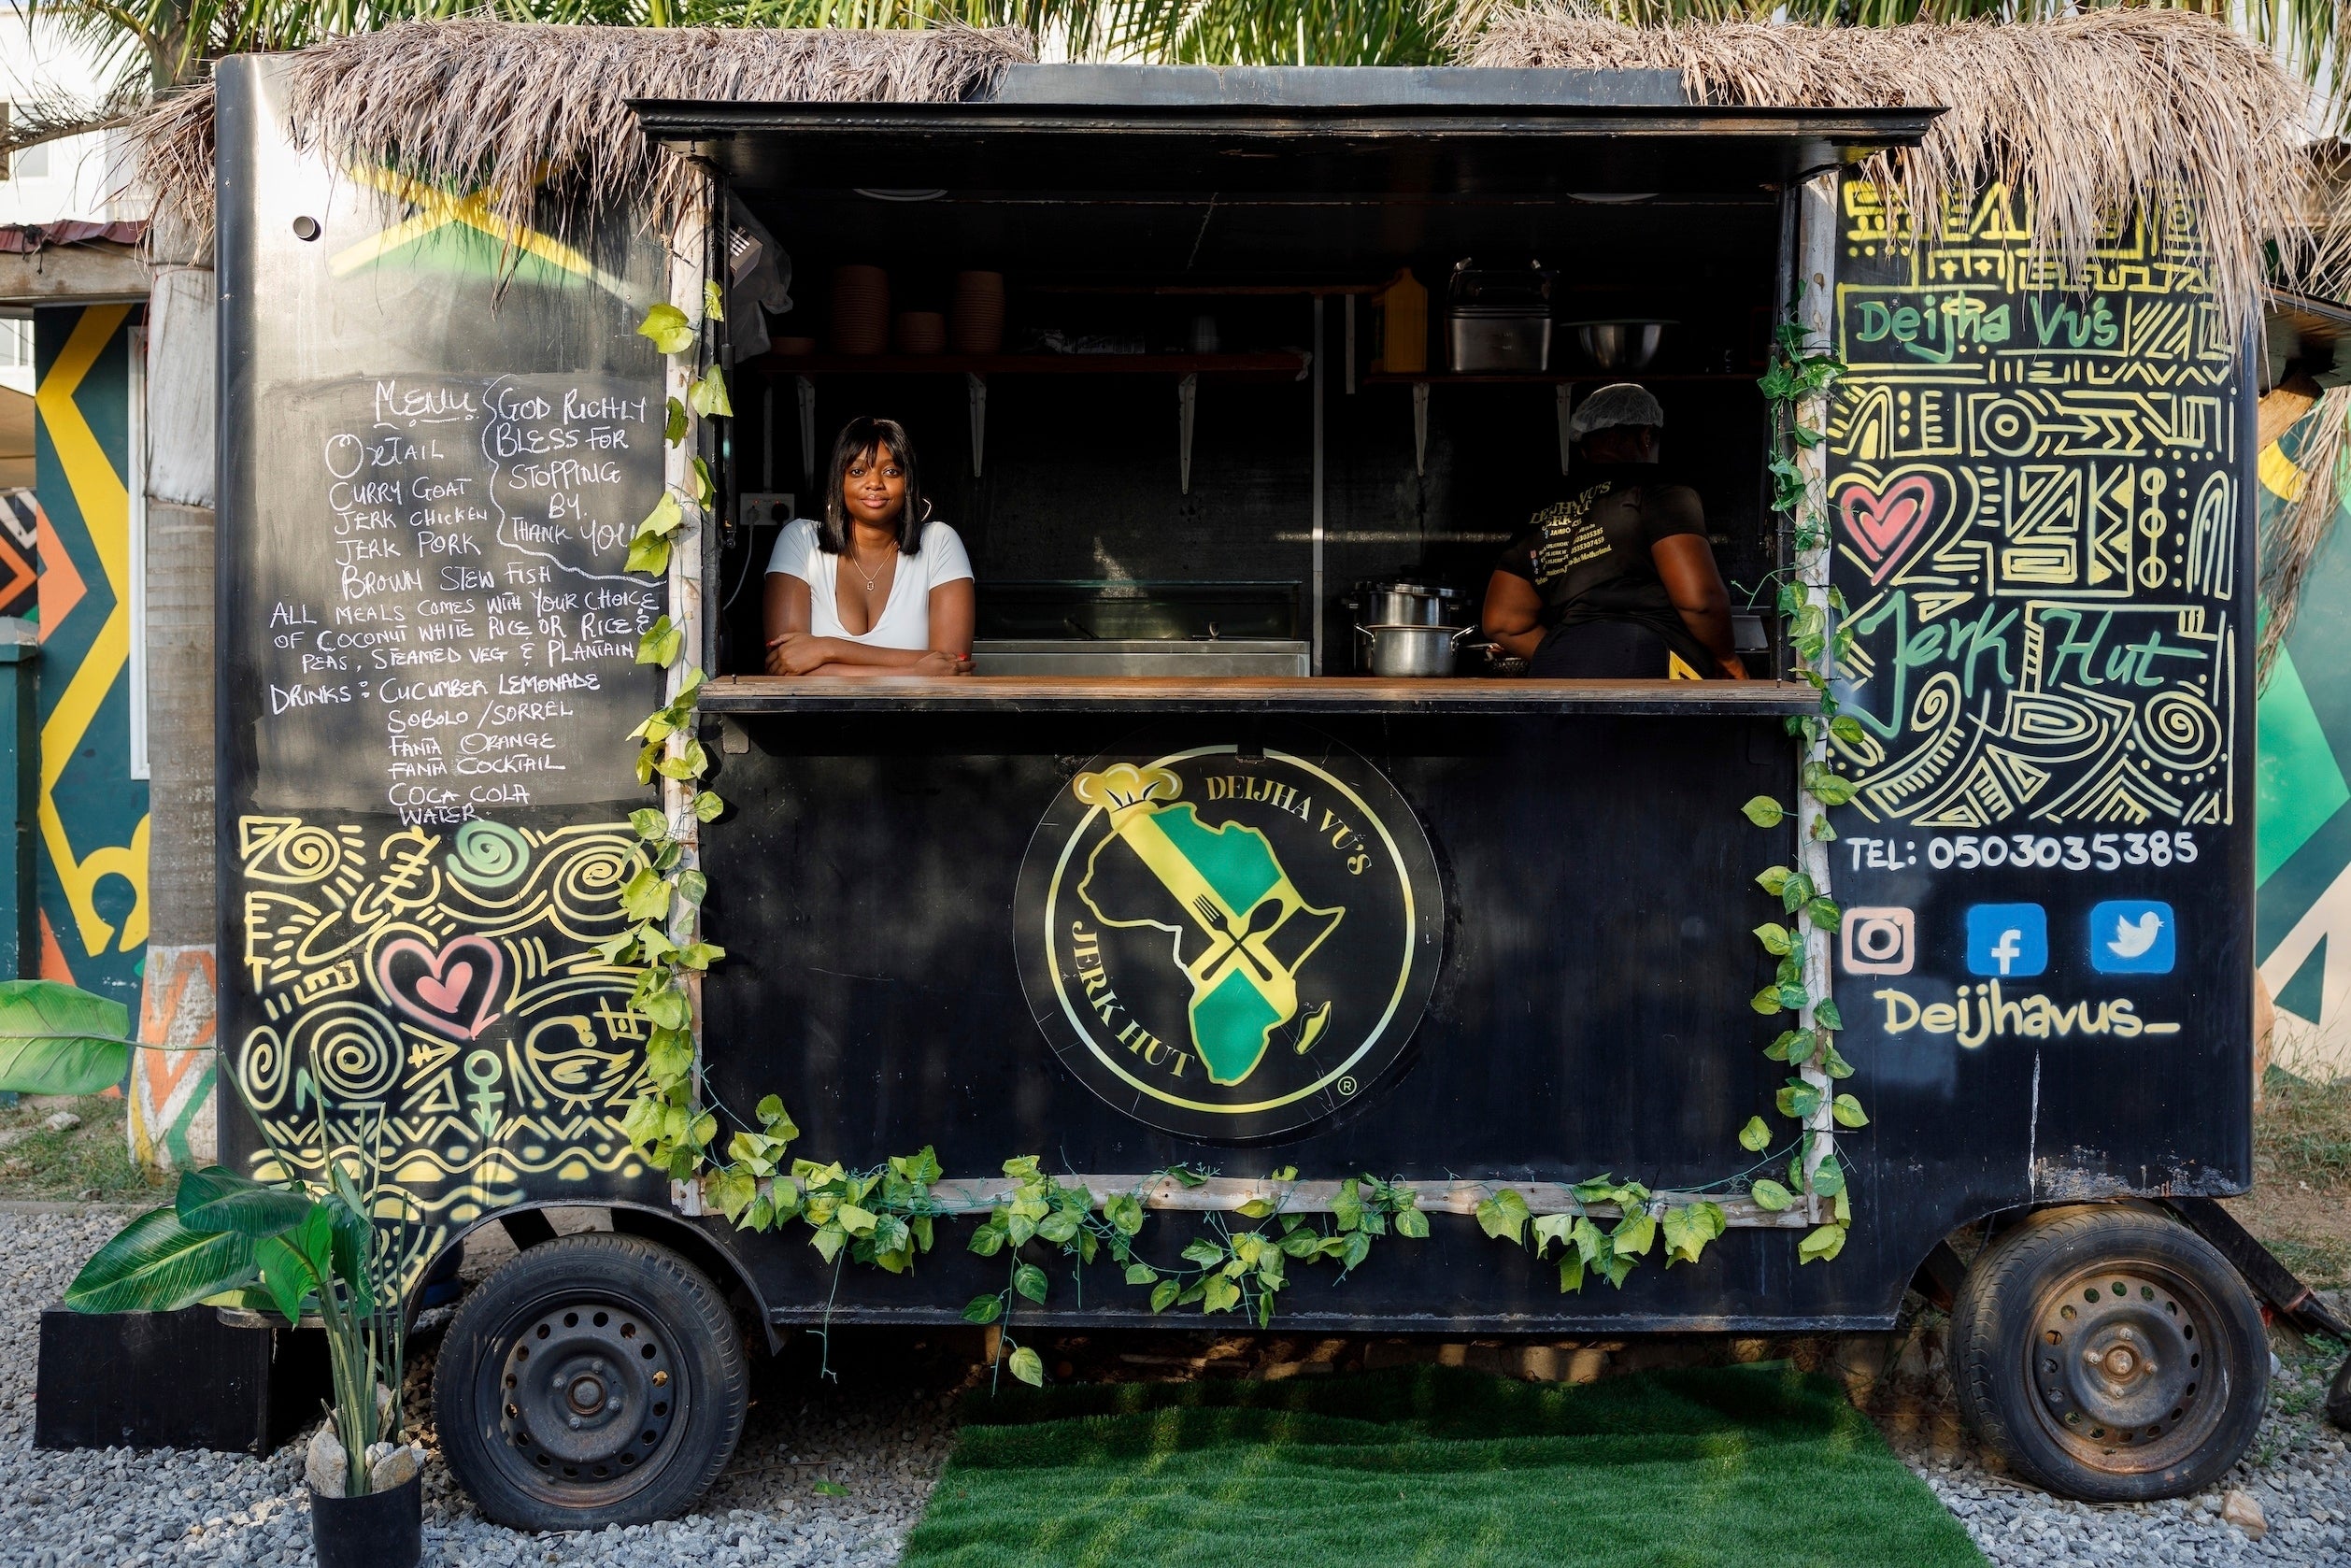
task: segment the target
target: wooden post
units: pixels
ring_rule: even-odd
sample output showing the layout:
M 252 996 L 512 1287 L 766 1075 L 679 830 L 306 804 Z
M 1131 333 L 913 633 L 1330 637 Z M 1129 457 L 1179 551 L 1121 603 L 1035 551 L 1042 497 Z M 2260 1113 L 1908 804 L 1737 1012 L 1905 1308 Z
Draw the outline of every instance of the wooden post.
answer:
M 1835 255 L 1841 176 L 1834 172 L 1815 177 L 1803 185 L 1800 200 L 1797 276 L 1800 285 L 1797 316 L 1808 347 L 1833 342 Z M 1828 533 L 1828 454 L 1826 443 L 1798 448 L 1797 461 L 1804 478 L 1804 493 L 1796 522 L 1801 536 L 1809 520 L 1817 535 L 1812 547 L 1799 551 L 1795 563 L 1804 600 L 1827 612 L 1831 556 Z M 1830 893 L 1831 867 L 1827 845 L 1815 836 L 1826 807 L 1802 787 L 1801 769 L 1829 757 L 1826 734 L 1801 749 L 1797 792 L 1798 865 L 1824 896 Z M 1801 1068 L 1802 1078 L 1821 1096 L 1806 1126 L 1813 1133 L 1804 1162 L 1807 1215 L 1817 1224 L 1821 1219 L 1819 1198 L 1809 1190 L 1814 1172 L 1833 1148 L 1834 1125 L 1830 1105 L 1834 1084 L 1817 1064 Z M 1814 1028 L 1817 1000 L 1831 994 L 1830 934 L 1802 920 L 1796 922 L 1804 933 L 1804 990 L 1815 1001 L 1800 1012 L 1800 1028 Z M 1801 426 L 1825 431 L 1828 399 L 1817 396 L 1801 401 L 1795 414 Z M 1823 675 L 1831 674 L 1832 650 L 1824 650 L 1819 665 Z
M 680 634 L 680 654 L 665 674 L 664 702 L 677 700 L 691 671 L 700 667 L 704 653 L 704 600 L 706 509 L 697 498 L 694 462 L 702 444 L 703 421 L 693 411 L 689 394 L 705 352 L 716 353 L 710 323 L 703 321 L 709 214 L 708 186 L 705 182 L 703 201 L 682 216 L 669 241 L 669 302 L 702 327 L 693 351 L 665 357 L 663 393 L 687 410 L 684 439 L 664 448 L 663 483 L 681 505 L 684 520 L 673 538 L 667 578 L 669 616 Z M 692 808 L 701 782 L 661 777 L 662 802 L 671 834 L 680 847 L 679 872 L 699 867 L 699 821 Z M 693 1101 L 701 1108 L 703 1013 L 701 974 L 681 969 L 679 977 L 690 1000 L 694 1038 Z M 681 948 L 698 939 L 699 909 L 679 898 L 671 911 L 668 936 Z M 700 1213 L 698 1183 L 673 1183 L 673 1199 L 687 1214 Z M 682 756 L 699 729 L 691 723 L 670 735 L 665 743 L 667 756 Z

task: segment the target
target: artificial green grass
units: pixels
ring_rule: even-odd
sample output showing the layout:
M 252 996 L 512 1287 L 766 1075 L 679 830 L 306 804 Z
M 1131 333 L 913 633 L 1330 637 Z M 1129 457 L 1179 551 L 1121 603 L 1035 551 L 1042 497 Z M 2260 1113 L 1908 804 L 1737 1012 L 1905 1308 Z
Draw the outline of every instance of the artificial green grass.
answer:
M 1582 1386 L 1518 1383 L 1464 1370 L 1423 1366 L 1367 1374 L 1262 1383 L 1127 1384 L 1010 1392 L 973 1400 L 958 1446 L 902 1559 L 905 1568 L 990 1568 L 1150 1564 L 1158 1568 L 1980 1568 L 1984 1561 L 1963 1530 L 1828 1380 L 1778 1367 L 1653 1373 Z

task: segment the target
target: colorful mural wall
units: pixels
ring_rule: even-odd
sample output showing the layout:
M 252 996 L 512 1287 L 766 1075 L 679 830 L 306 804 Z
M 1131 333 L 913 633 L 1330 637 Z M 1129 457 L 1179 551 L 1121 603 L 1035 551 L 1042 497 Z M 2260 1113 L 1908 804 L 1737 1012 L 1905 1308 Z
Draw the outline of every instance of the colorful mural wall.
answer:
M 36 312 L 37 614 L 40 629 L 38 821 L 39 976 L 65 980 L 121 1002 L 137 1016 L 147 931 L 148 785 L 132 775 L 131 737 L 133 392 L 136 382 L 135 306 L 103 305 Z
M 2257 957 L 2260 975 L 2278 1010 L 2272 1057 L 2276 1064 L 2304 1076 L 2330 1079 L 2351 1074 L 2351 550 L 2338 534 L 2310 569 L 2290 635 L 2257 704 L 2258 732 Z M 2295 459 L 2313 426 L 2305 420 L 2260 454 L 2264 525 L 2298 499 L 2304 477 Z

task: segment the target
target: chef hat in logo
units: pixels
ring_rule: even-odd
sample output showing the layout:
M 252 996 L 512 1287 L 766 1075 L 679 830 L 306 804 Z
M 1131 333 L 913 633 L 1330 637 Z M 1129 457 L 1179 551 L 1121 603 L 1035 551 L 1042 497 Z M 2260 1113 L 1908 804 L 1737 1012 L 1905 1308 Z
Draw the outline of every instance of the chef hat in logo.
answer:
M 1662 408 L 1653 394 L 1635 382 L 1609 384 L 1590 393 L 1574 411 L 1570 421 L 1570 436 L 1576 440 L 1600 430 L 1624 426 L 1663 427 Z

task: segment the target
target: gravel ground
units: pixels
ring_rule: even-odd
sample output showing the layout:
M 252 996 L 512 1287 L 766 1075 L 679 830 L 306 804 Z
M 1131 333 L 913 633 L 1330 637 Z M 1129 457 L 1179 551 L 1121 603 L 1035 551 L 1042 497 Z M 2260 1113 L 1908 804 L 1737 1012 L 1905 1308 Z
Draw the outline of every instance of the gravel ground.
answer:
M 843 1343 L 835 1356 L 839 1383 L 819 1383 L 791 1357 L 761 1365 L 745 1437 L 729 1470 L 691 1517 L 634 1530 L 536 1537 L 485 1522 L 436 1462 L 427 1464 L 424 1561 L 457 1568 L 547 1564 L 796 1568 L 878 1568 L 893 1561 L 947 1456 L 962 1366 L 899 1343 L 890 1350 Z M 179 1563 L 293 1568 L 313 1562 L 299 1442 L 268 1458 L 170 1450 L 38 1451 L 32 1448 L 36 1318 L 127 1214 L 0 1214 L 0 1333 L 24 1351 L 0 1363 L 0 1568 L 137 1568 Z M 411 1409 L 430 1409 L 422 1386 L 432 1368 L 428 1347 L 411 1369 Z
M 730 1470 L 691 1518 L 643 1529 L 533 1537 L 484 1522 L 435 1462 L 427 1468 L 426 1561 L 459 1568 L 608 1563 L 612 1568 L 884 1567 L 917 1519 L 952 1442 L 952 1407 L 975 1375 L 968 1343 L 857 1337 L 835 1335 L 836 1384 L 813 1376 L 813 1344 L 761 1367 L 745 1439 Z M 2329 1363 L 2284 1341 L 2271 1415 L 2254 1450 L 2222 1485 L 2197 1498 L 2151 1505 L 2095 1507 L 2054 1499 L 1989 1470 L 1960 1431 L 1929 1336 L 1905 1358 L 1908 1394 L 1888 1390 L 1874 1408 L 1882 1431 L 2002 1568 L 2170 1568 L 2173 1564 L 2351 1564 L 2351 1452 L 2319 1415 Z M 134 1568 L 187 1563 L 295 1568 L 312 1563 L 298 1443 L 267 1459 L 180 1451 L 39 1452 L 32 1448 L 35 1358 L 25 1353 L 0 1364 L 0 1568 Z M 0 1332 L 30 1349 L 41 1304 L 56 1300 L 76 1267 L 121 1223 L 121 1213 L 1 1213 Z M 1195 1354 L 1143 1355 L 1132 1340 L 1092 1347 L 1076 1337 L 1067 1343 L 1088 1376 L 1262 1376 L 1266 1358 L 1295 1358 L 1274 1376 L 1360 1363 L 1375 1345 L 1326 1340 L 1313 1351 L 1234 1337 Z M 2259 1540 L 2220 1516 L 2231 1490 L 2258 1501 L 2268 1530 Z M 412 1408 L 424 1408 L 429 1343 L 412 1369 Z M 470 1260 L 469 1275 L 496 1260 Z

